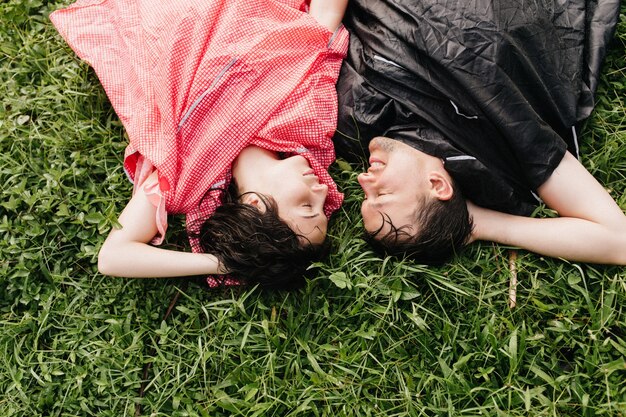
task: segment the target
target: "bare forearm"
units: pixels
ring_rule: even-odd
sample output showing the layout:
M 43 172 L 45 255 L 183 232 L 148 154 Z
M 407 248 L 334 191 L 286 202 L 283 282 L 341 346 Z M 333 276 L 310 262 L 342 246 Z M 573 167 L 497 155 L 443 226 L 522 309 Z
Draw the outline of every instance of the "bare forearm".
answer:
M 219 274 L 219 263 L 215 255 L 176 251 L 158 248 L 142 242 L 120 242 L 110 241 L 104 244 L 98 256 L 98 267 L 100 272 L 106 275 L 132 278 L 159 277 L 170 277 Z
M 626 217 L 621 209 L 606 191 L 570 153 L 566 152 L 562 160 L 549 178 L 537 191 L 546 205 L 559 213 L 561 217 L 540 219 L 515 216 L 484 209 L 468 203 L 468 208 L 474 219 L 475 227 L 473 238 L 479 240 L 488 240 L 519 247 L 548 256 L 583 262 L 626 265 Z
M 486 240 L 518 247 L 547 256 L 582 262 L 626 265 L 626 221 L 610 226 L 578 218 L 565 217 L 555 218 L 530 218 L 512 215 L 481 209 L 480 214 L 474 215 L 476 226 L 475 238 L 479 240 Z

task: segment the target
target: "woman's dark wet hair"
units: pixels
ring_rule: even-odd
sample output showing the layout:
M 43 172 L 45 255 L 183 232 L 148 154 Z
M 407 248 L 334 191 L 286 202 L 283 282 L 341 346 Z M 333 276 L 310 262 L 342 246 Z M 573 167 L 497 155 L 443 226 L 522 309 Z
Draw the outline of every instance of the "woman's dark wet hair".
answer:
M 415 224 L 418 228 L 417 233 L 411 235 L 408 230 L 409 225 L 398 227 L 393 225 L 389 216 L 383 214 L 383 221 L 391 225 L 391 230 L 383 236 L 378 236 L 385 223 L 378 230 L 371 233 L 366 233 L 366 239 L 377 252 L 397 256 L 406 256 L 424 264 L 433 265 L 441 265 L 460 252 L 469 241 L 473 226 L 473 222 L 467 209 L 466 201 L 457 186 L 453 184 L 454 193 L 451 199 L 443 201 L 436 199 L 423 199 L 416 213 Z
M 313 245 L 303 236 L 297 234 L 279 216 L 275 201 L 270 197 L 258 194 L 266 208 L 264 212 L 249 204 L 242 203 L 234 179 L 223 193 L 222 203 L 211 217 L 203 223 L 197 235 L 203 252 L 216 255 L 231 275 L 251 285 L 259 284 L 261 287 L 275 289 L 292 289 L 301 286 L 304 282 L 308 267 L 321 257 L 326 245 Z

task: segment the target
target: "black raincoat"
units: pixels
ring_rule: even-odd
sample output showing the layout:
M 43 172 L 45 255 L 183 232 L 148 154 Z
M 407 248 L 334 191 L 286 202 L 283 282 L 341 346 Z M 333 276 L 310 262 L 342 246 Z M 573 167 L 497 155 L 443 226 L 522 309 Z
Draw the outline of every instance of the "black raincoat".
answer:
M 515 214 L 529 215 L 538 202 L 533 192 L 548 179 L 568 149 L 577 156 L 576 126 L 591 113 L 601 64 L 608 43 L 612 37 L 619 12 L 619 0 L 541 0 L 537 1 L 505 0 L 351 0 L 344 22 L 351 34 L 349 54 L 344 62 L 338 83 L 339 103 L 339 122 L 334 140 L 338 155 L 352 161 L 355 155 L 367 156 L 367 144 L 373 136 L 383 135 L 403 141 L 426 153 L 441 158 L 466 197 L 482 206 Z

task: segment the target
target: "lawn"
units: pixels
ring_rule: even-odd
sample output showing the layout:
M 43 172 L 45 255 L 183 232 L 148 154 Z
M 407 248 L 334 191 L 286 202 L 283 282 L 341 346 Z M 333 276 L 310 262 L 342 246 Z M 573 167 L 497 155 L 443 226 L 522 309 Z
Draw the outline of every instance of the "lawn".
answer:
M 404 260 L 379 258 L 363 242 L 358 207 L 362 197 L 355 179 L 361 167 L 338 163 L 331 171 L 347 198 L 329 230 L 333 253 L 315 267 L 312 278 L 303 289 L 288 293 L 239 288 L 208 290 L 196 281 L 123 279 L 101 276 L 96 269 L 97 251 L 131 192 L 120 162 L 126 142 L 124 131 L 91 69 L 78 60 L 49 23 L 47 15 L 61 3 L 38 0 L 4 0 L 0 5 L 0 182 L 3 186 L 0 206 L 0 416 L 435 416 L 514 415 L 533 416 L 626 416 L 626 268 L 571 263 L 517 250 L 517 260 L 511 261 L 511 248 L 488 244 L 475 245 L 445 267 L 429 268 Z M 626 8 L 624 3 L 617 35 L 603 71 L 596 111 L 584 126 L 582 151 L 584 164 L 603 183 L 622 208 L 626 208 Z M 167 240 L 168 247 L 187 247 L 181 219 L 176 221 Z M 512 261 L 517 272 L 517 306 L 509 308 L 508 295 Z M 169 318 L 162 320 L 174 295 L 181 294 Z

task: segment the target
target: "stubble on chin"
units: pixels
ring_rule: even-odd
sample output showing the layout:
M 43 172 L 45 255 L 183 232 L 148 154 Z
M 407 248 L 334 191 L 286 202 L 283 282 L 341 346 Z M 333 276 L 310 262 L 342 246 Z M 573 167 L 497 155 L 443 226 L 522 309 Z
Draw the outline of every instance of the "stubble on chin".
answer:
M 370 148 L 373 149 L 377 148 L 385 152 L 389 153 L 393 151 L 396 147 L 397 141 L 393 139 L 385 137 L 377 137 L 372 140 L 370 144 Z

